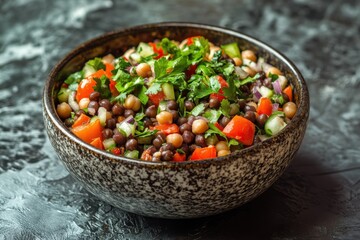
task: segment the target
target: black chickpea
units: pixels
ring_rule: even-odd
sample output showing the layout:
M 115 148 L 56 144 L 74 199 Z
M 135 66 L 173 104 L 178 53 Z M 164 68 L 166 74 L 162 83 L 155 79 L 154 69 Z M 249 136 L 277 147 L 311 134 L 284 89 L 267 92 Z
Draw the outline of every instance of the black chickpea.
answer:
M 132 151 L 136 149 L 138 144 L 137 140 L 135 139 L 130 139 L 126 141 L 125 148 L 128 150 Z
M 111 111 L 112 106 L 109 100 L 107 99 L 101 99 L 99 102 L 99 106 L 102 107 L 104 107 L 107 111 Z

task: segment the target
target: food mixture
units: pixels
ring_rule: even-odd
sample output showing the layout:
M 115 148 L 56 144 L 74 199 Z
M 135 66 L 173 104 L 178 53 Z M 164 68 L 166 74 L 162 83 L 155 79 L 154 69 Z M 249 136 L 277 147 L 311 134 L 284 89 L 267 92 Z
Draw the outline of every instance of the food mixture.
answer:
M 280 69 L 265 62 L 263 58 L 250 49 L 239 49 L 236 42 L 217 46 L 201 36 L 194 36 L 178 42 L 166 38 L 148 43 L 141 42 L 138 46 L 128 49 L 123 55 L 117 58 L 110 54 L 103 57 L 89 60 L 80 71 L 72 74 L 67 77 L 57 95 L 57 113 L 74 135 L 92 146 L 117 155 L 148 161 L 184 161 L 199 160 L 224 156 L 253 145 L 279 133 L 288 123 L 297 111 L 297 107 L 293 100 L 293 88 Z

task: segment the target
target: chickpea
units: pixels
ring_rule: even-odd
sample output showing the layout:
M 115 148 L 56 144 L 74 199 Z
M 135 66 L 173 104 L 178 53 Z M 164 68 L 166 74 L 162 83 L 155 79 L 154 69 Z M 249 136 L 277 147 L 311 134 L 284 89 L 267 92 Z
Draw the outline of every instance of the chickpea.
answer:
M 255 102 L 251 101 L 253 102 L 248 102 L 247 105 L 251 107 L 251 106 L 255 109 L 252 111 L 257 111 L 258 106 Z
M 247 59 L 252 61 L 255 62 L 257 61 L 257 58 L 255 54 L 252 50 L 243 50 L 241 54 L 243 59 Z
M 90 99 L 88 98 L 82 98 L 79 102 L 79 108 L 82 109 L 86 109 L 88 106 L 90 102 Z
M 266 75 L 268 78 L 270 73 L 272 74 L 279 75 L 283 75 L 283 74 L 278 68 L 274 67 L 270 67 L 268 70 L 267 68 Z
M 71 110 L 72 112 L 70 105 L 68 103 L 64 102 L 63 102 L 57 105 L 57 112 L 60 118 L 63 119 L 69 118 L 71 115 Z
M 192 124 L 192 132 L 195 134 L 202 134 L 209 129 L 208 123 L 203 119 L 196 119 L 198 120 L 194 120 Z
M 217 152 L 224 150 L 229 150 L 229 149 L 228 145 L 226 141 L 220 141 L 215 145 Z
M 233 60 L 236 66 L 241 66 L 242 64 L 242 59 L 238 57 L 234 57 Z
M 290 119 L 294 116 L 297 110 L 297 107 L 295 103 L 293 102 L 288 102 L 283 105 L 283 111 L 286 117 Z
M 166 137 L 166 141 L 168 144 L 172 144 L 175 148 L 178 148 L 182 146 L 183 141 L 183 137 L 178 133 L 172 133 L 174 134 L 170 134 Z
M 141 103 L 139 99 L 135 96 L 131 94 L 126 97 L 128 98 L 126 98 L 123 106 L 127 109 L 130 109 L 134 111 L 138 111 L 141 107 Z
M 159 124 L 171 124 L 173 121 L 173 117 L 172 113 L 171 113 L 167 111 L 164 111 L 160 112 L 160 113 L 156 115 L 156 120 L 157 120 Z
M 107 55 L 102 58 L 102 62 L 105 64 L 113 64 L 115 58 L 114 57 L 112 54 L 109 54 Z
M 152 76 L 152 73 L 150 65 L 147 63 L 140 63 L 140 64 L 136 66 L 136 71 L 137 75 L 146 78 L 144 77 L 148 77 Z
M 217 154 L 218 157 L 229 155 L 231 152 L 230 150 L 220 150 Z

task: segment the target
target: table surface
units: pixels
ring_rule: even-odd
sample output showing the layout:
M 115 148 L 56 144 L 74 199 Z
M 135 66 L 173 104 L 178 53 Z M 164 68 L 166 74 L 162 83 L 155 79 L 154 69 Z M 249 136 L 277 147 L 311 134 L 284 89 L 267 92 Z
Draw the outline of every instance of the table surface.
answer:
M 0 239 L 111 239 L 256 239 L 360 239 L 360 93 L 360 33 L 360 4 L 356 1 L 318 1 L 302 0 L 292 1 L 210 0 L 157 1 L 153 0 L 141 1 L 91 1 L 1 0 L 0 12 Z M 301 147 L 290 166 L 279 180 L 266 192 L 246 205 L 217 216 L 188 220 L 165 220 L 142 217 L 116 209 L 92 196 L 70 176 L 58 159 L 45 133 L 41 109 L 41 93 L 47 75 L 54 64 L 73 48 L 82 42 L 112 30 L 141 24 L 163 21 L 190 21 L 227 27 L 254 36 L 281 51 L 297 65 L 308 83 L 311 99 L 311 112 L 307 131 Z

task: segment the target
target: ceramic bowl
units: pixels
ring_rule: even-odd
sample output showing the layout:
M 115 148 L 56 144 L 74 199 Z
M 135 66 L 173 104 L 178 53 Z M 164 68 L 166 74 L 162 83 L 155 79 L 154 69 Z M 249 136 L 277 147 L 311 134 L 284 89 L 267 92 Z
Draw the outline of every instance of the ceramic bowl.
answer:
M 218 27 L 191 23 L 160 23 L 156 24 L 143 25 L 111 32 L 84 43 L 73 50 L 58 63 L 51 71 L 45 84 L 43 94 L 43 115 L 47 133 L 50 140 L 60 159 L 72 176 L 83 184 L 88 191 L 102 200 L 110 204 L 126 211 L 147 216 L 166 218 L 192 218 L 213 215 L 235 208 L 253 199 L 271 186 L 281 175 L 290 163 L 300 146 L 305 132 L 309 111 L 309 97 L 306 83 L 297 68 L 282 54 L 265 44 L 249 36 L 230 30 Z M 75 137 L 68 129 L 57 115 L 55 108 L 55 101 L 57 91 L 68 74 L 80 70 L 87 60 L 110 53 L 119 56 L 128 48 L 136 45 L 140 42 L 148 42 L 165 37 L 178 40 L 197 35 L 201 35 L 215 43 L 224 44 L 236 41 L 242 49 L 253 49 L 259 56 L 263 56 L 268 63 L 279 67 L 294 87 L 294 99 L 299 109 L 291 122 L 276 136 L 230 155 L 207 160 L 182 162 L 178 163 L 170 162 L 150 162 L 120 157 L 97 149 Z

